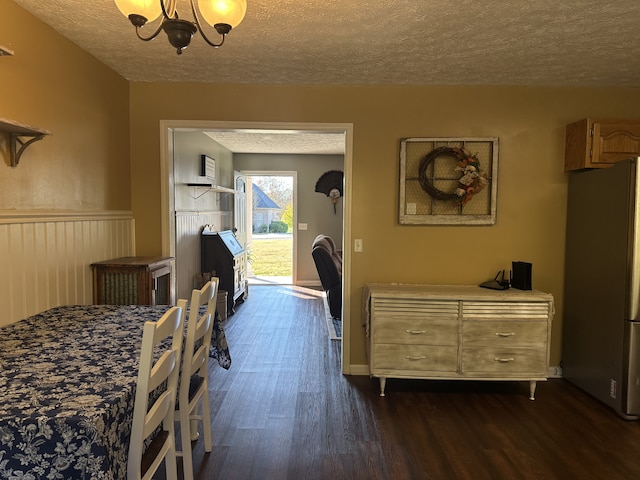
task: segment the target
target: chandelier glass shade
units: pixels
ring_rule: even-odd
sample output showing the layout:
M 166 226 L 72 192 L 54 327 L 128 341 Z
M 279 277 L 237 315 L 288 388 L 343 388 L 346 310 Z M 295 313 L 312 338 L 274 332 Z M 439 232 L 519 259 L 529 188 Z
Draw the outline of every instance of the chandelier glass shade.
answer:
M 149 41 L 155 38 L 161 31 L 165 31 L 170 43 L 176 48 L 178 55 L 188 46 L 194 34 L 199 31 L 206 43 L 213 47 L 218 47 L 223 44 L 227 34 L 234 28 L 241 23 L 246 13 L 247 5 L 246 0 L 197 0 L 197 9 L 194 0 L 189 0 L 193 21 L 180 18 L 177 9 L 177 0 L 113 0 L 123 15 L 127 17 L 135 27 L 138 38 L 144 41 Z M 214 28 L 221 38 L 217 44 L 207 37 L 202 25 L 206 23 Z M 162 17 L 159 26 L 148 36 L 143 36 L 143 27 L 159 18 Z

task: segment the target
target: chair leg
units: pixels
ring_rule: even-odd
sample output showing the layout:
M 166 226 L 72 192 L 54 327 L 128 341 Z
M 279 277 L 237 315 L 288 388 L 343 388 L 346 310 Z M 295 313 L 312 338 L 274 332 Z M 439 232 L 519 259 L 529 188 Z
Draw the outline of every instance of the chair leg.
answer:
M 176 452 L 174 436 L 174 432 L 171 432 L 172 439 L 171 440 L 171 446 L 165 457 L 165 461 L 166 475 L 167 480 L 178 480 L 177 471 Z
M 205 452 L 212 452 L 212 429 L 210 409 L 209 395 L 208 388 L 206 388 L 201 399 L 202 421 L 205 446 Z
M 192 455 L 190 419 L 190 412 L 186 409 L 180 409 L 180 420 L 181 442 L 181 447 L 183 467 L 183 474 L 184 480 L 193 480 L 193 462 Z
M 190 428 L 191 436 L 190 434 L 191 441 L 197 441 L 199 438 L 198 424 L 198 420 L 195 418 L 191 418 L 190 421 Z

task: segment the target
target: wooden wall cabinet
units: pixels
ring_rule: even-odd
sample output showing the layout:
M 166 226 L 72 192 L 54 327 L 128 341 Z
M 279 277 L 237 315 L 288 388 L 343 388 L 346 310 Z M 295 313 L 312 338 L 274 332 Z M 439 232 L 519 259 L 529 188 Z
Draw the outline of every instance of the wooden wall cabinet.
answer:
M 137 305 L 175 305 L 174 280 L 174 257 L 122 257 L 92 264 L 93 274 L 93 294 L 94 304 Z
M 597 119 L 587 118 L 570 124 L 566 128 L 565 157 L 565 171 L 572 171 L 590 168 L 602 168 L 607 167 L 618 161 L 633 157 L 640 156 L 640 119 Z
M 554 312 L 552 295 L 540 292 L 511 289 L 502 291 L 490 290 L 475 286 L 405 285 L 393 284 L 368 284 L 364 291 L 366 305 L 364 323 L 367 331 L 370 374 L 379 378 L 381 393 L 383 397 L 387 378 L 479 380 L 524 380 L 530 382 L 530 399 L 534 400 L 536 381 L 547 380 L 549 368 L 549 349 L 552 317 Z

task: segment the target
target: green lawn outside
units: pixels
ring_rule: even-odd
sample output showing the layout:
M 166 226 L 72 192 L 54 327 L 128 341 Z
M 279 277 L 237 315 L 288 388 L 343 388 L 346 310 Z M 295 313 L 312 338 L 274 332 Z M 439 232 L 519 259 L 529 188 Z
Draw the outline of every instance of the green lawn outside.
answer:
M 251 244 L 251 250 L 249 257 L 254 275 L 259 276 L 292 276 L 292 237 L 283 239 L 275 239 L 253 240 Z

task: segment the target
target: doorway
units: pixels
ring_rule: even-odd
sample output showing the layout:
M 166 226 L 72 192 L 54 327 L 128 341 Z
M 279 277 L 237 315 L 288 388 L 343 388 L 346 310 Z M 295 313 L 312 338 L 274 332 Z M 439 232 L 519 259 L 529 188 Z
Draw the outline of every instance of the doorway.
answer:
M 175 226 L 175 180 L 173 176 L 174 166 L 174 133 L 179 131 L 200 132 L 208 131 L 229 132 L 254 132 L 258 133 L 273 132 L 296 135 L 316 135 L 321 138 L 325 136 L 338 135 L 342 136 L 344 149 L 344 184 L 345 192 L 351 192 L 353 153 L 353 125 L 348 123 L 297 123 L 210 121 L 185 120 L 160 120 L 161 139 L 160 146 L 160 160 L 161 194 L 160 199 L 161 213 L 162 254 L 168 256 L 176 256 Z M 343 308 L 341 353 L 342 373 L 347 374 L 357 373 L 363 374 L 365 367 L 351 364 L 351 338 L 350 315 L 351 295 L 345 293 L 351 291 L 351 249 L 347 247 L 351 242 L 351 217 L 352 207 L 350 194 L 345 194 L 343 201 L 343 235 L 345 247 L 343 253 Z M 294 256 L 296 251 L 294 244 Z
M 248 228 L 245 247 L 248 255 L 247 270 L 247 279 L 249 284 L 260 285 L 283 285 L 296 283 L 296 256 L 294 255 L 295 235 L 297 172 L 260 172 L 242 171 L 247 180 L 248 200 L 245 205 Z

